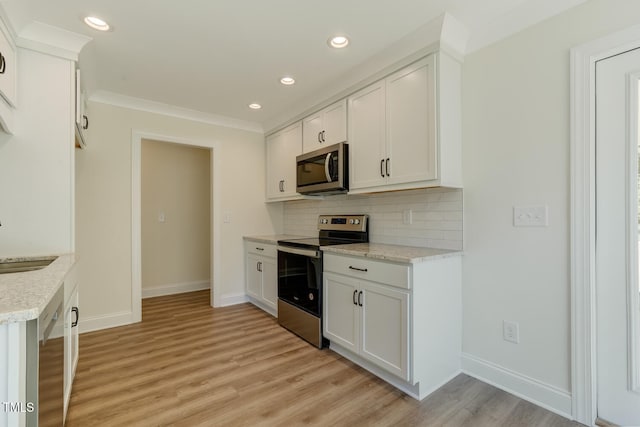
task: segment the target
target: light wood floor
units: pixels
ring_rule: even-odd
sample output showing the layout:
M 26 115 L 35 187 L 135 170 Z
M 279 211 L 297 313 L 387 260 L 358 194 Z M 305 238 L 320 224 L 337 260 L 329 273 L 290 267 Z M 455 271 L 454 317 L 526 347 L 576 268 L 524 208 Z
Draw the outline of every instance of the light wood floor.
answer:
M 210 308 L 208 291 L 143 300 L 143 323 L 85 334 L 80 336 L 80 356 L 66 427 L 87 426 L 295 426 L 299 425 L 332 426 L 574 426 L 579 425 L 470 377 L 462 374 L 423 401 L 418 402 L 329 350 L 318 350 L 277 325 L 273 318 L 249 304 L 216 309 Z

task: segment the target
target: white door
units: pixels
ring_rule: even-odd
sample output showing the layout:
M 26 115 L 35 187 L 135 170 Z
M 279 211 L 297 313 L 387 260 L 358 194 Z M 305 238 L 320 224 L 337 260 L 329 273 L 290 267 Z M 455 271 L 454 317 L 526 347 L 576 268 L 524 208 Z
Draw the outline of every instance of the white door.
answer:
M 324 282 L 323 291 L 323 335 L 332 342 L 337 344 L 355 353 L 358 353 L 359 344 L 360 314 L 357 303 L 357 295 L 359 282 L 354 279 L 330 273 L 325 273 L 323 278 Z
M 361 306 L 361 355 L 370 361 L 404 380 L 409 380 L 408 359 L 409 291 L 397 290 L 387 286 L 381 286 L 368 282 L 361 282 L 362 293 L 358 298 L 358 302 Z
M 434 56 L 429 57 L 399 71 L 386 79 L 387 150 L 389 179 L 389 184 L 397 184 L 437 179 L 437 154 L 435 120 L 436 114 Z
M 350 181 L 350 190 L 380 186 L 386 183 L 385 163 L 386 155 L 386 145 L 385 90 L 384 81 L 373 84 L 348 98 L 348 110 L 349 122 L 348 126 Z
M 596 264 L 597 406 L 599 418 L 623 426 L 640 425 L 640 391 L 637 376 L 640 355 L 637 350 L 640 343 L 637 330 L 638 314 L 638 200 L 637 187 L 638 141 L 637 137 L 638 113 L 631 114 L 638 101 L 637 83 L 640 78 L 640 50 L 636 50 L 599 61 L 596 65 Z

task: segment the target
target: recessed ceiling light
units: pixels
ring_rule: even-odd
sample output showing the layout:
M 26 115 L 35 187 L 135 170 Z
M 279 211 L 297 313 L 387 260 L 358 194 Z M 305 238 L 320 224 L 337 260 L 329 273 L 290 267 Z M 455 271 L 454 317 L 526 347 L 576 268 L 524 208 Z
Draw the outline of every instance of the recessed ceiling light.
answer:
M 93 16 L 88 16 L 84 18 L 84 23 L 94 29 L 101 31 L 108 31 L 110 28 L 109 24 L 105 21 L 100 18 Z
M 330 47 L 337 48 L 342 48 L 346 47 L 349 43 L 349 39 L 345 36 L 340 35 L 332 37 L 327 41 L 327 42 Z
M 252 103 L 248 105 L 250 109 L 252 109 L 257 110 L 262 108 L 262 106 L 260 104 L 256 103 Z
M 284 76 L 286 77 L 281 78 L 280 82 L 284 85 L 292 85 L 295 83 L 295 79 L 289 76 Z

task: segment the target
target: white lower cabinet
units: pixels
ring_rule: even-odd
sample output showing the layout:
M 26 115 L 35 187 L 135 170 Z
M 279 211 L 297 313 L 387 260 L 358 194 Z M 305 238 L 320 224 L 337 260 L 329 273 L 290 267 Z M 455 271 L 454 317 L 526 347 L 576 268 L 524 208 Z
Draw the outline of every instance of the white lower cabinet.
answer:
M 64 334 L 64 413 L 66 418 L 69 403 L 79 355 L 79 333 L 78 329 L 79 315 L 79 297 L 76 271 L 75 266 L 66 276 L 64 284 L 65 289 Z
M 410 295 L 408 291 L 394 289 L 390 287 L 327 272 L 324 277 L 325 295 L 325 337 L 331 341 L 339 344 L 378 366 L 405 380 L 409 380 L 407 343 L 408 337 Z
M 324 253 L 324 289 L 323 334 L 330 342 L 330 348 L 394 385 L 417 399 L 422 399 L 460 373 L 461 339 L 461 273 L 459 256 L 434 259 L 415 264 L 402 264 L 331 253 Z
M 275 245 L 251 241 L 245 241 L 245 291 L 251 302 L 269 313 L 277 317 L 277 249 Z

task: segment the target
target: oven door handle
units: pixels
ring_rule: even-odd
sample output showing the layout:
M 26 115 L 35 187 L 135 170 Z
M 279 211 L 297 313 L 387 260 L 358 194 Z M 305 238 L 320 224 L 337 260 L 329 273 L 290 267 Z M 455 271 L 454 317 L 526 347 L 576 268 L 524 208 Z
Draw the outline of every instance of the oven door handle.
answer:
M 324 164 L 325 169 L 325 173 L 327 181 L 328 183 L 332 182 L 332 177 L 330 171 L 330 166 L 331 158 L 333 153 L 331 152 L 329 153 L 327 153 L 325 160 L 325 166 Z
M 320 251 L 315 250 L 295 248 L 282 246 L 278 246 L 278 251 L 299 255 L 305 256 L 317 259 L 321 258 L 320 257 Z

